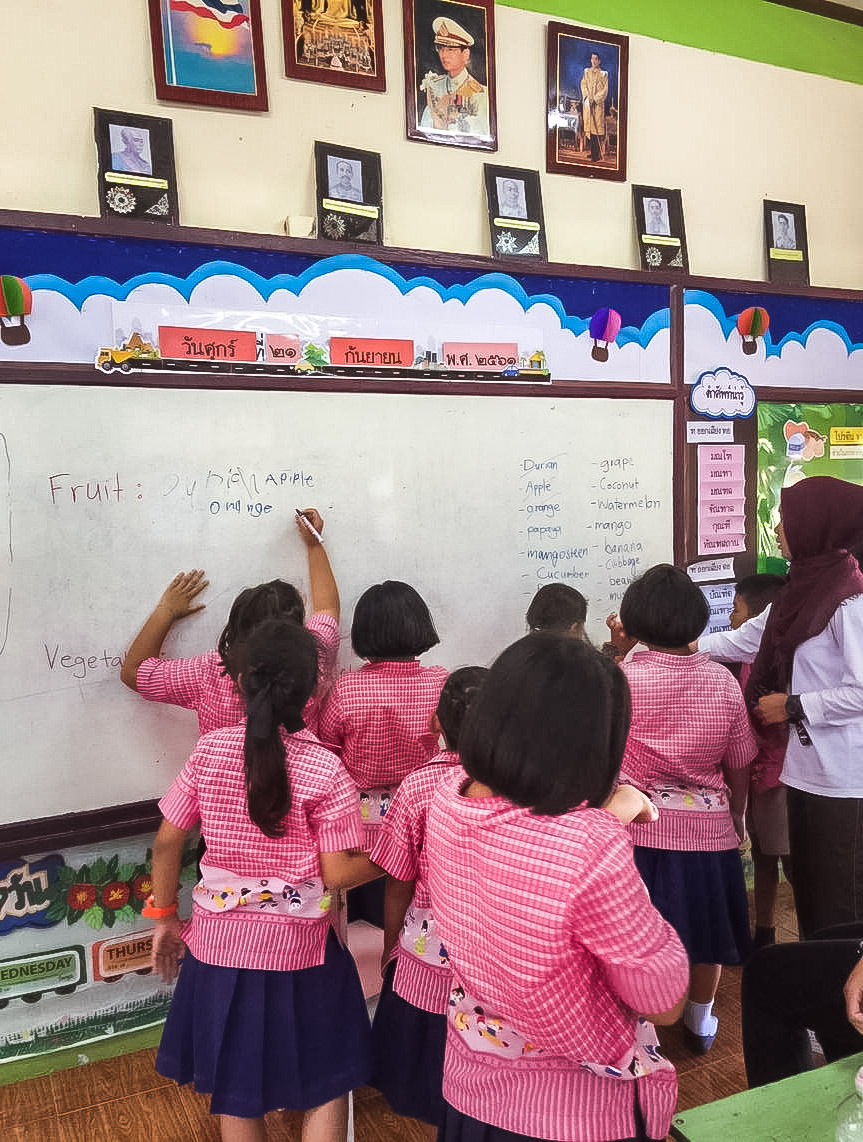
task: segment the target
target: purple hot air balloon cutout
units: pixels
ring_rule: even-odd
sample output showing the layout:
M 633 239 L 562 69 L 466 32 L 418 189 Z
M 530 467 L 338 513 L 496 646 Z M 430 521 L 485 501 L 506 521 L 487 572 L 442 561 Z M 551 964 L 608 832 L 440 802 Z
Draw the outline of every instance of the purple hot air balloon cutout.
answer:
M 605 307 L 598 310 L 591 319 L 589 327 L 589 333 L 594 342 L 591 355 L 594 360 L 601 362 L 607 362 L 609 355 L 608 345 L 614 342 L 620 330 L 622 323 L 621 315 L 612 308 Z

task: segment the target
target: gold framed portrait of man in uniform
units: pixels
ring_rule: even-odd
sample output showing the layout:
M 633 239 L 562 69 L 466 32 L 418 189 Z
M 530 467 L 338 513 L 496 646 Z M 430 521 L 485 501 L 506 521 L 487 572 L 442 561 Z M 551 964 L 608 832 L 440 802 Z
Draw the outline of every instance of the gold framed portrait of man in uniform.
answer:
M 592 178 L 626 181 L 628 52 L 628 38 L 610 33 L 551 21 L 548 25 L 547 118 L 547 171 Z
M 492 151 L 497 150 L 497 128 L 494 55 L 494 0 L 480 0 L 470 3 L 453 0 L 403 0 L 404 10 L 406 130 L 408 138 L 444 145 Z

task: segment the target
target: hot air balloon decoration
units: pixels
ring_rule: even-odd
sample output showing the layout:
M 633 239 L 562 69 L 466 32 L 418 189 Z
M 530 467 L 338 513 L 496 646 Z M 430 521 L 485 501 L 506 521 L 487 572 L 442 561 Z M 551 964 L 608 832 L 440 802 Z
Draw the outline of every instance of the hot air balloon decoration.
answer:
M 621 315 L 612 308 L 605 307 L 598 310 L 590 320 L 589 332 L 594 343 L 591 352 L 592 358 L 599 362 L 606 362 L 609 357 L 609 344 L 614 342 L 620 330 L 622 323 Z
M 0 338 L 5 345 L 16 346 L 26 345 L 30 340 L 30 333 L 23 319 L 32 312 L 32 291 L 24 280 L 12 275 L 0 275 Z
M 741 336 L 743 352 L 748 355 L 754 354 L 757 349 L 757 338 L 762 337 L 767 331 L 769 327 L 769 315 L 765 309 L 756 305 L 743 310 L 737 318 L 737 329 Z

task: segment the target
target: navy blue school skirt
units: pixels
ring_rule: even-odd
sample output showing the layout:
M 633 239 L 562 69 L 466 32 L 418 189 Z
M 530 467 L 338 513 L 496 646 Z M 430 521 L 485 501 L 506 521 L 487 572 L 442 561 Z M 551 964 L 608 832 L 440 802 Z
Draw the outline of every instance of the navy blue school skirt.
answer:
M 748 957 L 751 947 L 747 897 L 741 858 L 737 848 L 717 852 L 667 850 L 635 846 L 634 859 L 655 907 L 676 930 L 692 964 L 737 965 Z
M 353 958 L 330 931 L 324 964 L 292 972 L 219 967 L 198 961 L 187 951 L 183 960 L 156 1061 L 156 1071 L 182 1084 L 193 1083 L 198 1092 L 211 1094 L 210 1113 L 255 1119 L 274 1109 L 306 1110 L 317 1107 L 368 1081 L 370 1064 L 370 1024 L 358 974 Z
M 540 1139 L 512 1132 L 482 1122 L 461 1113 L 448 1104 L 444 1102 L 444 1112 L 438 1129 L 437 1142 L 544 1142 Z M 642 1115 L 636 1098 L 635 1109 L 636 1134 L 632 1139 L 618 1140 L 618 1142 L 659 1142 L 659 1140 L 650 1140 L 644 1131 Z
M 372 1046 L 373 1064 L 370 1085 L 381 1091 L 393 1111 L 400 1115 L 416 1118 L 435 1126 L 439 1124 L 443 1107 L 442 1081 L 446 1031 L 446 1016 L 425 1011 L 407 1002 L 393 991 L 394 961 L 387 968 L 372 1027 Z

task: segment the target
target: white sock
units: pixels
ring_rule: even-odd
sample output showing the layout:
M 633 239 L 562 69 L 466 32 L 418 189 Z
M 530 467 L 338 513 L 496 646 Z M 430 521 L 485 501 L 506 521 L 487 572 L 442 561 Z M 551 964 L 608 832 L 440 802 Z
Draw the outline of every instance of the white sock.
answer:
M 700 1004 L 687 1001 L 684 1013 L 684 1024 L 697 1035 L 706 1036 L 716 1035 L 718 1027 L 718 1018 L 712 1014 L 713 1000 L 705 1004 Z

